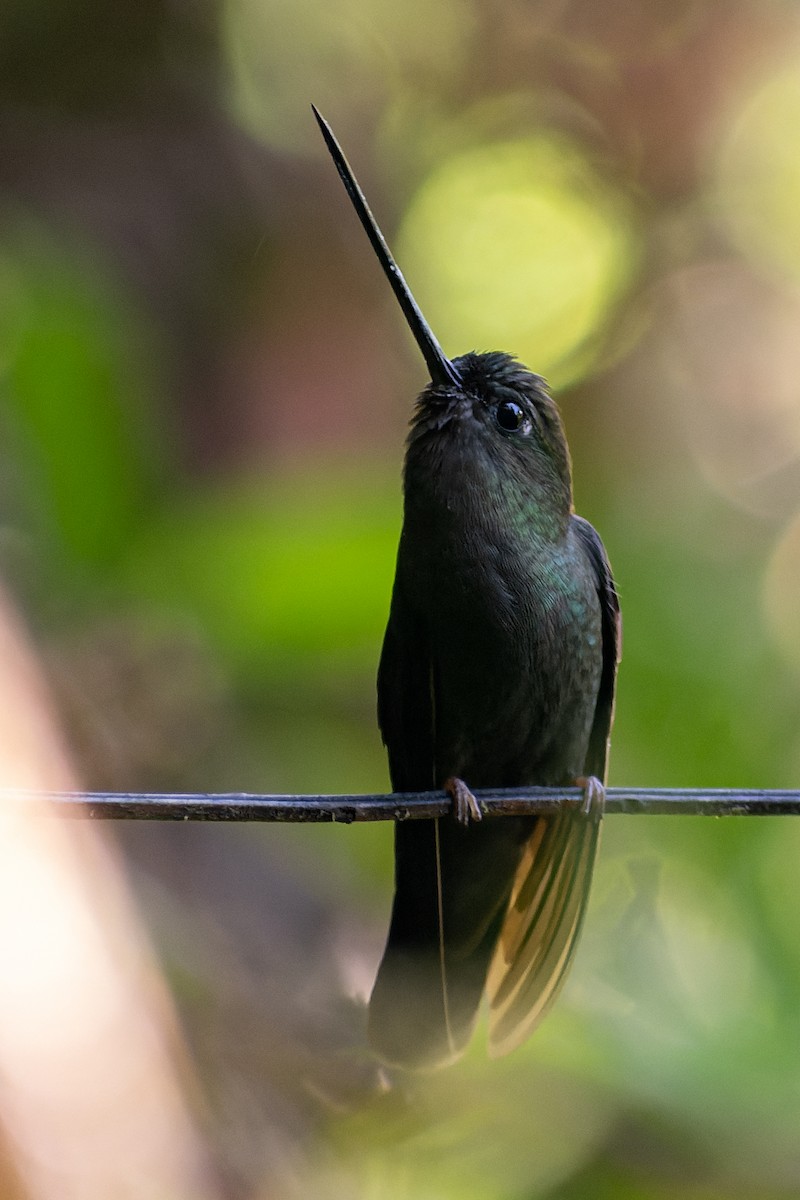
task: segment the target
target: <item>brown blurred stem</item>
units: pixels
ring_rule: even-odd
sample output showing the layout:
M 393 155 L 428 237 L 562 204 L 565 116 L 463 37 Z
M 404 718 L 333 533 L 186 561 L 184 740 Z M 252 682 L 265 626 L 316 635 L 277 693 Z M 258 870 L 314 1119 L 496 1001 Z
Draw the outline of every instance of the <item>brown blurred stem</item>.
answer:
M 45 801 L 57 814 L 67 817 L 102 819 L 201 821 L 336 822 L 399 820 L 445 816 L 451 811 L 452 801 L 444 792 L 336 795 L 264 795 L 241 793 L 195 794 L 85 793 L 36 793 L 5 790 L 0 797 Z M 610 788 L 606 790 L 605 813 L 728 816 L 769 815 L 800 815 L 800 791 L 779 790 Z M 551 813 L 562 805 L 580 809 L 584 799 L 582 789 L 530 787 L 514 789 L 479 790 L 474 792 L 487 816 Z

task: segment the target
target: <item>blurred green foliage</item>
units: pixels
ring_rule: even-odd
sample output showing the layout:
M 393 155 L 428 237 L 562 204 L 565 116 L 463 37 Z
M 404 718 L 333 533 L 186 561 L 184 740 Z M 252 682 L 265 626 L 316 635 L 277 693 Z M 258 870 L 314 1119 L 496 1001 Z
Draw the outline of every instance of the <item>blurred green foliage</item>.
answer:
M 158 786 L 158 756 L 137 758 L 134 711 L 156 726 L 181 686 L 169 644 L 189 644 L 202 666 L 185 727 L 172 731 L 163 773 L 174 786 L 304 792 L 383 789 L 387 776 L 374 718 L 374 678 L 400 526 L 401 433 L 423 376 L 325 159 L 305 104 L 315 98 L 333 122 L 432 321 L 452 354 L 496 341 L 560 383 L 581 511 L 602 531 L 619 581 L 626 627 L 610 781 L 655 786 L 795 786 L 800 766 L 798 471 L 800 398 L 793 329 L 798 231 L 796 128 L 796 19 L 780 4 L 756 38 L 749 4 L 640 5 L 632 32 L 622 3 L 597 19 L 589 6 L 443 4 L 434 15 L 373 4 L 304 11 L 266 1 L 221 5 L 219 54 L 208 74 L 169 7 L 152 9 L 177 51 L 149 62 L 162 87 L 109 98 L 102 129 L 73 104 L 25 113 L 30 173 L 0 175 L 6 219 L 0 237 L 0 388 L 4 575 L 25 606 L 56 679 L 67 728 L 74 728 L 76 698 L 114 694 L 75 739 L 89 783 L 109 778 L 108 740 L 130 743 L 119 787 Z M 532 1042 L 507 1061 L 487 1063 L 480 1037 L 465 1061 L 442 1076 L 354 1100 L 316 1084 L 313 1060 L 331 1053 L 319 1035 L 272 1059 L 257 1057 L 271 1014 L 227 1031 L 241 1095 L 279 1094 L 305 1115 L 278 1127 L 289 1148 L 280 1167 L 259 1158 L 260 1126 L 237 1132 L 207 1059 L 207 1014 L 223 1008 L 223 982 L 165 949 L 181 1001 L 194 1013 L 200 1081 L 223 1114 L 210 1135 L 231 1173 L 258 1195 L 338 1197 L 762 1200 L 800 1196 L 800 881 L 800 828 L 793 820 L 608 819 L 590 916 L 566 996 Z M 260 880 L 264 910 L 286 925 L 301 902 L 269 898 L 276 862 L 330 914 L 337 984 L 313 998 L 286 990 L 285 1007 L 333 1012 L 347 990 L 367 991 L 391 891 L 390 830 L 312 828 L 243 832 L 230 871 Z M 125 647 L 143 627 L 158 634 L 132 674 Z M 189 901 L 182 939 L 204 941 Z M 262 224 L 269 252 L 241 231 Z M 41 167 L 41 144 L 66 149 Z M 6 112 L 20 118 L 20 97 L 5 95 Z M 199 102 L 194 76 L 217 98 Z M 294 945 L 303 979 L 314 967 Z
M 272 688 L 302 679 L 309 688 L 325 687 L 326 679 L 355 677 L 359 682 L 374 666 L 374 649 L 381 636 L 391 591 L 393 558 L 399 531 L 397 489 L 370 467 L 360 473 L 353 462 L 327 464 L 309 472 L 299 469 L 267 485 L 245 481 L 233 486 L 227 481 L 214 492 L 193 493 L 177 502 L 130 547 L 127 570 L 131 585 L 148 603 L 194 609 L 219 649 L 246 681 Z
M 118 557 L 147 506 L 153 482 L 162 467 L 152 410 L 158 399 L 155 346 L 145 339 L 146 324 L 133 322 L 118 288 L 96 271 L 87 247 L 60 244 L 48 231 L 28 220 L 7 227 L 2 249 L 0 309 L 0 359 L 3 365 L 7 455 L 17 476 L 26 519 L 51 552 L 62 556 L 66 574 L 89 567 L 100 570 Z

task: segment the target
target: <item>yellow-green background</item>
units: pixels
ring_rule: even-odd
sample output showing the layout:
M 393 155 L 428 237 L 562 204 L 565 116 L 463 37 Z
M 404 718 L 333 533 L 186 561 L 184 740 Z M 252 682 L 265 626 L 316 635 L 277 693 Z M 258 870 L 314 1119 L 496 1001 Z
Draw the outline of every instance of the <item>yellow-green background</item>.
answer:
M 779 0 L 436 1 L 343 0 L 33 4 L 15 0 L 0 16 L 0 572 L 32 629 L 87 785 L 129 790 L 382 791 L 388 782 L 374 716 L 374 680 L 399 528 L 402 436 L 425 372 L 325 155 L 308 103 L 314 100 L 335 126 L 418 299 L 449 353 L 506 348 L 549 378 L 562 406 L 574 459 L 577 508 L 602 531 L 618 580 L 626 626 L 610 782 L 648 786 L 794 787 L 800 774 L 800 9 Z M 363 1009 L 385 929 L 392 876 L 389 827 L 125 828 L 116 832 L 185 1025 L 205 1134 L 232 1196 L 440 1200 L 770 1199 L 800 1196 L 800 829 L 792 819 L 608 818 L 583 947 L 561 1004 L 524 1050 L 489 1064 L 480 1037 L 464 1063 L 431 1080 L 387 1089 L 363 1051 Z

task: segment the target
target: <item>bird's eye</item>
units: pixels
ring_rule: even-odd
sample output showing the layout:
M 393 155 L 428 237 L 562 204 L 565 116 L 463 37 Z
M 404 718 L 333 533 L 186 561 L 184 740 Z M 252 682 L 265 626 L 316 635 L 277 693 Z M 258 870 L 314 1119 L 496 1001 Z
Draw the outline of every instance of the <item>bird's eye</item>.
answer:
M 505 401 L 497 405 L 495 412 L 495 420 L 502 431 L 510 433 L 521 431 L 529 422 L 521 405 L 513 401 Z

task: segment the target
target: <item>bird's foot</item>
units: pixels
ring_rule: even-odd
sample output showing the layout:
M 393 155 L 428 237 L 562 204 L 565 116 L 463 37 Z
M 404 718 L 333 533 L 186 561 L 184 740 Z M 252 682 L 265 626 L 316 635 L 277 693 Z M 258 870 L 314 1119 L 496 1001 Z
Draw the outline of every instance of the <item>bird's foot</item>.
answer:
M 457 777 L 449 777 L 444 784 L 444 789 L 450 797 L 453 803 L 453 814 L 457 822 L 464 826 L 468 826 L 471 822 L 482 820 L 482 813 L 477 799 L 464 781 Z
M 575 786 L 583 788 L 584 798 L 582 811 L 585 815 L 590 816 L 599 821 L 603 816 L 605 805 L 605 788 L 602 782 L 595 776 L 582 776 L 575 779 Z

